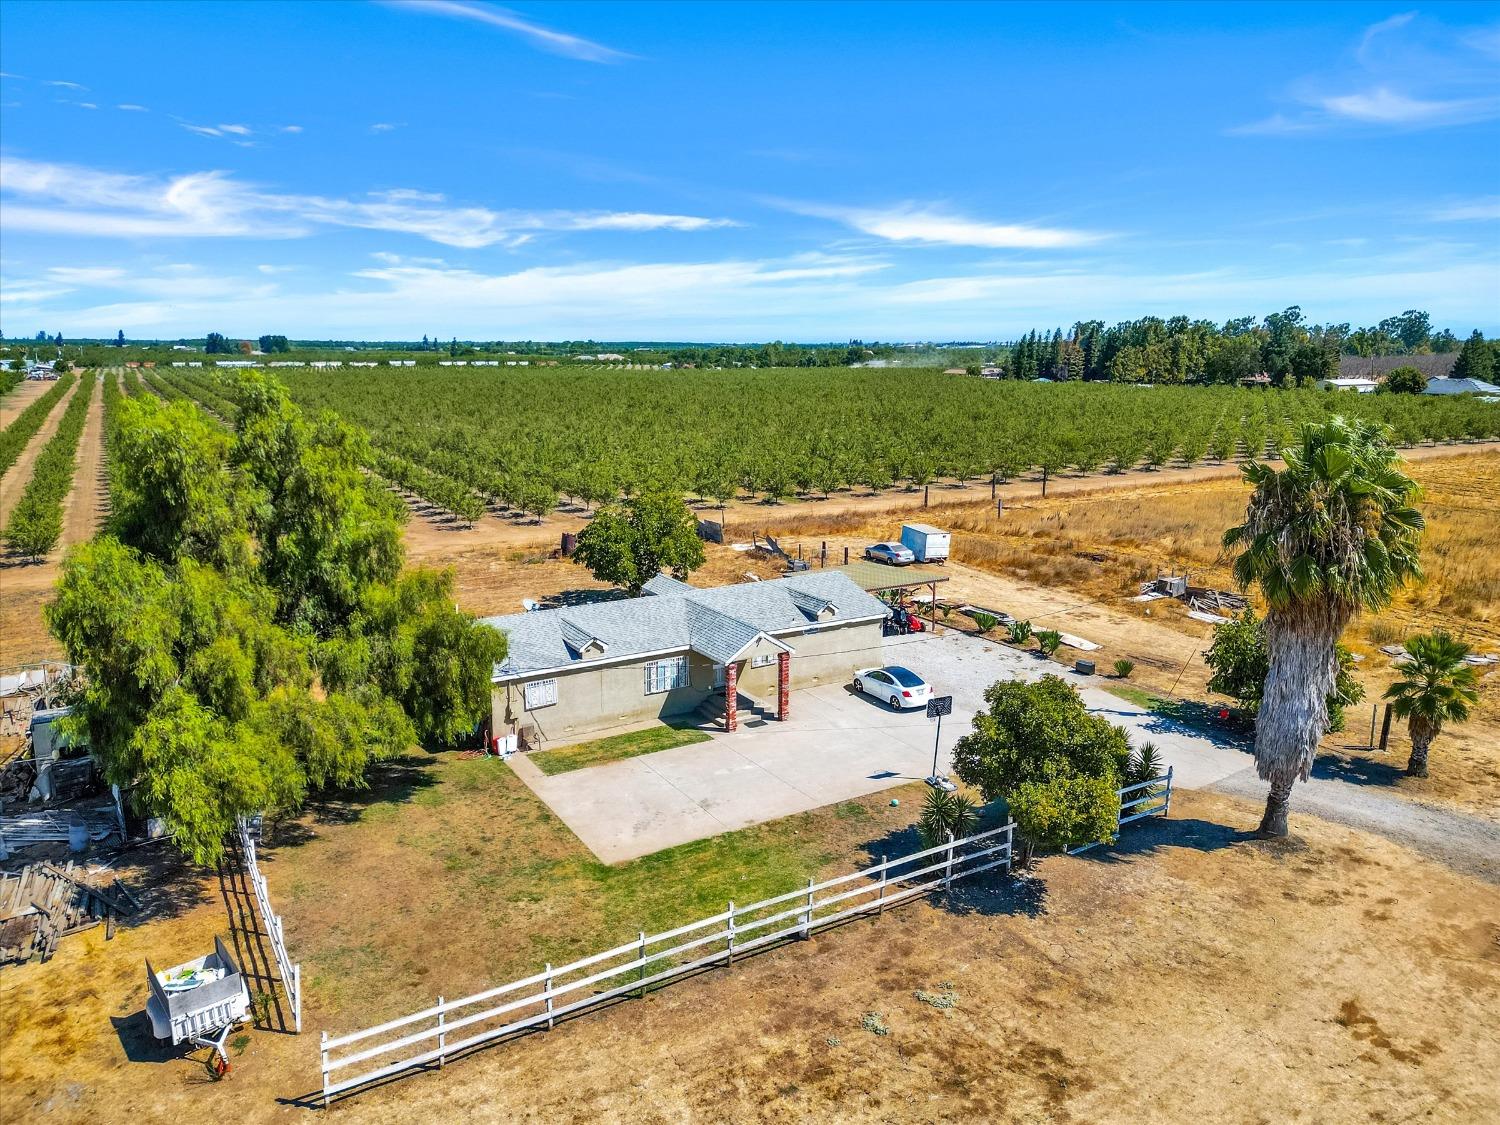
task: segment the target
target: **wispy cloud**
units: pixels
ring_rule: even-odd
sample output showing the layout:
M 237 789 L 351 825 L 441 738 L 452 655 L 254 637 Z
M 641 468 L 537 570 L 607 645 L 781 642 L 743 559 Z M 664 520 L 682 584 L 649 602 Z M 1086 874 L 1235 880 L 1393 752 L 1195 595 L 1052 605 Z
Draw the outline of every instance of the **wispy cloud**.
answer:
M 542 26 L 506 8 L 457 0 L 382 0 L 388 6 L 425 14 L 480 23 L 514 33 L 541 50 L 577 60 L 604 63 L 622 62 L 636 57 L 627 53 L 590 40 Z
M 934 205 L 909 202 L 883 208 L 838 207 L 783 201 L 780 206 L 795 213 L 830 219 L 866 234 L 893 242 L 973 247 L 991 249 L 1056 249 L 1086 245 L 1108 237 L 1104 233 L 1019 223 L 1001 223 L 956 215 Z
M 4 212 L 5 228 L 65 235 L 109 237 L 235 237 L 298 238 L 332 226 L 408 233 L 440 244 L 463 248 L 518 245 L 542 232 L 633 231 L 700 231 L 738 225 L 731 219 L 667 213 L 569 210 L 524 211 L 451 204 L 441 195 L 402 188 L 353 199 L 278 193 L 239 183 L 226 172 L 210 171 L 163 179 L 19 159 L 0 160 L 0 188 L 8 197 Z
M 1449 203 L 1434 210 L 1428 215 L 1433 221 L 1446 222 L 1500 220 L 1500 195 L 1496 195 Z
M 240 124 L 219 124 L 218 129 L 223 133 L 244 136 L 250 135 L 252 131 L 250 127 Z
M 50 86 L 78 91 L 88 91 L 88 87 L 75 82 L 63 80 L 45 80 L 44 84 Z
M 116 110 L 135 112 L 149 112 L 148 107 L 142 105 L 131 103 L 124 103 L 115 105 Z
M 1500 118 L 1500 72 L 1482 56 L 1500 54 L 1500 32 L 1494 28 L 1460 31 L 1421 18 L 1415 11 L 1397 14 L 1367 27 L 1345 56 L 1343 64 L 1325 76 L 1310 76 L 1297 82 L 1285 95 L 1296 107 L 1272 113 L 1263 119 L 1229 128 L 1230 135 L 1294 136 L 1343 129 L 1421 130 L 1470 124 Z
M 384 133 L 393 131 L 403 127 L 403 123 L 378 122 L 369 126 L 369 132 L 377 134 Z
M 279 128 L 280 132 L 288 134 L 298 134 L 304 131 L 303 126 L 294 124 L 284 125 Z

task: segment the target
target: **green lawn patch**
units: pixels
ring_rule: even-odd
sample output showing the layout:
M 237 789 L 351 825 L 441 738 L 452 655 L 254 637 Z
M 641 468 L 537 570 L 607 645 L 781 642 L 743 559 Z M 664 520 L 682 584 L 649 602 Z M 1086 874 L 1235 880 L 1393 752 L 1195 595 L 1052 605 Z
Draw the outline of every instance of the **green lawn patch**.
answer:
M 664 724 L 659 726 L 612 736 L 554 750 L 542 751 L 529 755 L 528 759 L 549 776 L 663 750 L 708 741 L 710 737 L 706 732 L 690 727 L 680 727 Z

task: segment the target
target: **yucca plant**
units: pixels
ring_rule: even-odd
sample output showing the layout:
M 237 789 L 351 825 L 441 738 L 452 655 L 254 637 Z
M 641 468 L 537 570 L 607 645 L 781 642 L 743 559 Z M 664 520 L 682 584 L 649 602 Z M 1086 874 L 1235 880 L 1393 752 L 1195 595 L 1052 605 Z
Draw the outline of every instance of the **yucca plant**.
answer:
M 1125 786 L 1134 785 L 1146 782 L 1162 775 L 1165 770 L 1158 748 L 1148 740 L 1132 752 L 1125 774 Z M 1143 797 L 1157 792 L 1157 788 L 1153 787 L 1136 792 L 1131 799 Z
M 1010 641 L 1017 645 L 1024 645 L 1033 635 L 1032 627 L 1030 621 L 1012 621 L 1007 628 Z
M 976 612 L 971 615 L 975 625 L 980 634 L 986 634 L 998 624 L 998 619 L 993 615 L 983 612 Z
M 1420 490 L 1401 469 L 1402 461 L 1383 427 L 1336 417 L 1323 423 L 1304 423 L 1293 442 L 1283 449 L 1283 469 L 1253 460 L 1242 466 L 1243 477 L 1254 487 L 1243 524 L 1225 531 L 1223 546 L 1238 552 L 1233 571 L 1241 588 L 1258 587 L 1268 605 L 1265 627 L 1269 666 L 1257 719 L 1255 758 L 1259 775 L 1271 783 L 1260 832 L 1268 836 L 1286 836 L 1290 794 L 1296 779 L 1307 780 L 1319 742 L 1327 728 L 1329 699 L 1338 669 L 1335 646 L 1346 625 L 1360 610 L 1380 611 L 1404 582 L 1420 577 L 1419 544 L 1425 521 L 1413 504 Z
M 1047 656 L 1051 656 L 1061 644 L 1061 634 L 1054 630 L 1042 630 L 1035 634 L 1039 651 Z
M 946 842 L 950 834 L 954 840 L 969 835 L 979 816 L 973 802 L 959 793 L 933 789 L 928 791 L 918 822 L 918 830 L 925 847 L 935 847 Z
M 1408 638 L 1405 647 L 1411 658 L 1400 665 L 1401 677 L 1386 690 L 1384 698 L 1390 701 L 1395 716 L 1407 720 L 1412 749 L 1407 768 L 1408 775 L 1423 777 L 1428 776 L 1428 757 L 1430 746 L 1446 722 L 1461 722 L 1467 719 L 1470 707 L 1479 699 L 1475 670 L 1464 662 L 1470 651 L 1467 645 L 1440 630 L 1433 633 Z
M 1113 666 L 1116 676 L 1121 679 L 1129 678 L 1135 667 L 1134 662 L 1128 659 L 1121 658 L 1116 660 Z

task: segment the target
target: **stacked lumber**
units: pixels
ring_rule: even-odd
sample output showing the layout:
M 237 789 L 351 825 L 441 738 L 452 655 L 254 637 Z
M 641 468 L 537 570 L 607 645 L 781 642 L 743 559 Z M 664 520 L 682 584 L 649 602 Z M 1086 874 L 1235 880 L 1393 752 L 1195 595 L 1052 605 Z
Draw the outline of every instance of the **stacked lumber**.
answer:
M 0 877 L 0 965 L 26 961 L 35 956 L 48 961 L 62 938 L 105 924 L 107 939 L 113 937 L 116 919 L 137 909 L 137 901 L 117 878 L 108 891 L 88 883 L 71 860 L 64 869 L 45 863 L 31 864 L 17 873 L 7 873 Z
M 113 804 L 107 803 L 92 809 L 77 809 L 65 811 L 41 810 L 9 816 L 0 816 L 0 857 L 19 849 L 36 844 L 69 842 L 72 825 L 80 823 L 86 827 L 88 842 L 95 843 L 119 832 L 119 823 Z

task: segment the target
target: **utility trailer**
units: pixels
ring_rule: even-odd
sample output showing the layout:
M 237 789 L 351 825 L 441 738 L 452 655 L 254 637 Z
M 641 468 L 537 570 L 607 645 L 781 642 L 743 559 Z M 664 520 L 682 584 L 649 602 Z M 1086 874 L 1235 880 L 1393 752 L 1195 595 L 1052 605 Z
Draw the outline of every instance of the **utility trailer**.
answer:
M 926 524 L 916 523 L 908 523 L 901 527 L 900 543 L 912 551 L 918 563 L 946 563 L 950 555 L 951 541 L 951 533 Z
M 146 969 L 151 993 L 146 1005 L 155 1038 L 177 1045 L 185 1042 L 212 1049 L 207 1065 L 215 1078 L 224 1076 L 230 1069 L 225 1043 L 230 1032 L 247 1018 L 250 1006 L 249 993 L 242 973 L 220 938 L 216 936 L 214 952 L 158 974 L 146 960 Z

